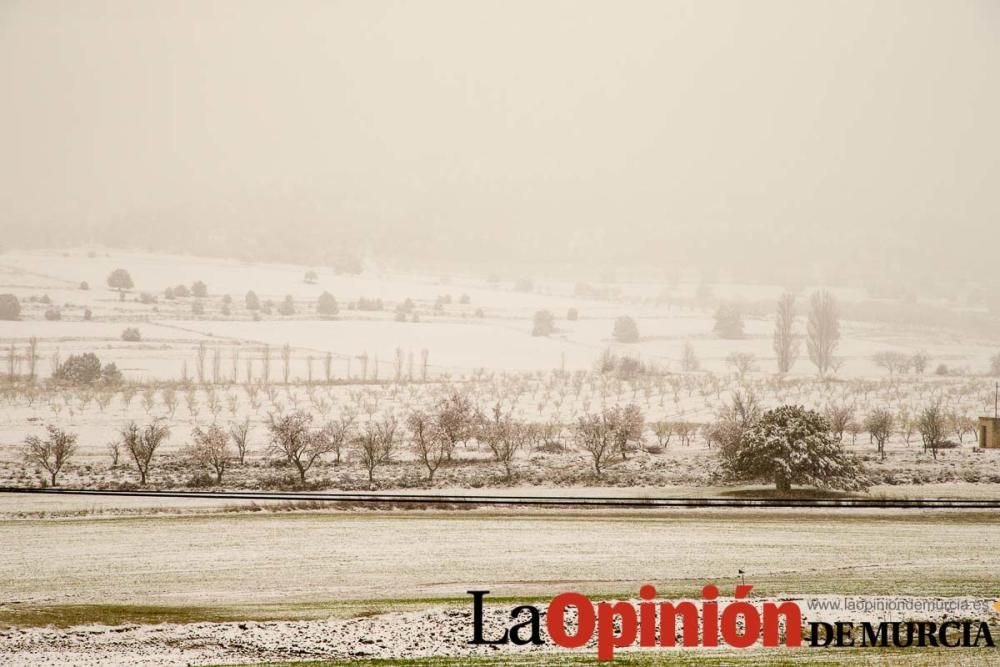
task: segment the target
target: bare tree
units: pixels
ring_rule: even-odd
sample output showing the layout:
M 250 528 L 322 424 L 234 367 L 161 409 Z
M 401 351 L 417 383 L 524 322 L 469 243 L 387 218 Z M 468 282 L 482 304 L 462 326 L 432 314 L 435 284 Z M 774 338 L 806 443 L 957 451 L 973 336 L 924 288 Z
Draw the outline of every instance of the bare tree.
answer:
M 690 446 L 692 438 L 697 433 L 697 425 L 686 421 L 679 421 L 674 424 L 672 428 L 674 432 L 680 439 L 681 443 L 685 446 Z
M 779 374 L 785 374 L 790 371 L 798 357 L 800 349 L 800 343 L 793 330 L 795 315 L 795 296 L 787 292 L 779 298 L 776 311 L 775 327 L 772 344 L 776 357 Z
M 229 444 L 230 438 L 229 434 L 216 424 L 211 424 L 206 431 L 197 426 L 192 432 L 193 442 L 185 451 L 186 456 L 196 465 L 209 467 L 215 472 L 217 484 L 221 484 L 224 473 L 233 459 L 233 453 Z
M 396 444 L 396 431 L 398 427 L 398 421 L 390 416 L 378 421 L 373 420 L 366 423 L 364 431 L 356 441 L 362 463 L 368 472 L 369 484 L 370 489 L 374 487 L 374 473 L 378 467 L 390 461 L 394 452 Z
M 140 476 L 140 485 L 145 486 L 154 455 L 156 451 L 162 443 L 169 435 L 169 428 L 164 424 L 154 422 L 141 429 L 135 422 L 131 422 L 121 430 L 122 443 L 133 461 Z
M 492 416 L 480 415 L 477 420 L 480 425 L 478 432 L 478 437 L 481 441 L 485 442 L 493 454 L 495 460 L 503 466 L 505 475 L 505 482 L 510 483 L 512 476 L 512 463 L 516 454 L 522 447 L 525 441 L 520 424 L 514 421 L 509 411 L 505 413 L 499 400 L 492 410 Z
M 864 427 L 876 442 L 881 459 L 885 460 L 885 444 L 891 435 L 894 427 L 894 416 L 889 410 L 879 408 L 873 411 L 865 418 Z
M 851 437 L 851 444 L 855 445 L 857 440 L 857 436 L 861 433 L 863 429 L 863 425 L 853 419 L 846 425 L 846 431 Z
M 327 439 L 335 456 L 335 462 L 338 466 L 341 462 L 343 448 L 350 441 L 355 419 L 354 412 L 344 409 L 341 413 L 337 420 L 329 422 L 324 428 L 324 435 Z
M 49 473 L 52 487 L 57 484 L 57 476 L 67 462 L 76 452 L 77 435 L 62 430 L 52 425 L 47 425 L 48 436 L 44 440 L 36 436 L 30 436 L 25 439 L 25 450 L 24 455 L 26 460 L 43 468 Z
M 471 402 L 460 393 L 455 392 L 438 404 L 435 415 L 437 425 L 448 441 L 446 456 L 447 460 L 451 461 L 454 449 L 460 443 L 464 444 L 472 435 L 475 418 L 474 411 Z
M 200 342 L 196 351 L 196 357 L 197 363 L 196 370 L 199 384 L 205 384 L 205 365 L 207 353 L 207 348 L 204 342 Z
M 688 341 L 686 341 L 683 348 L 681 363 L 682 370 L 686 372 L 693 372 L 699 370 L 700 366 L 700 362 L 695 352 L 693 345 Z
M 836 302 L 832 294 L 825 290 L 821 290 L 814 293 L 811 297 L 807 328 L 807 347 L 810 359 L 818 369 L 820 375 L 824 375 L 835 368 L 834 354 L 839 343 L 840 331 L 838 310 Z
M 163 387 L 161 394 L 161 399 L 167 411 L 170 418 L 174 417 L 178 404 L 178 400 L 176 390 L 172 387 Z
M 263 345 L 261 353 L 261 362 L 262 366 L 261 375 L 263 383 L 266 387 L 270 382 L 270 345 Z
M 596 473 L 599 477 L 602 473 L 602 467 L 614 450 L 615 443 L 612 434 L 612 430 L 609 426 L 604 415 L 590 414 L 579 418 L 575 428 L 575 438 L 580 447 L 591 455 Z
M 620 455 L 623 461 L 627 459 L 627 454 L 633 444 L 638 445 L 641 441 L 644 421 L 641 411 L 634 403 L 623 407 L 618 406 L 605 410 L 603 416 L 610 429 L 616 452 Z
M 829 420 L 831 433 L 838 441 L 842 441 L 844 433 L 848 425 L 854 418 L 854 407 L 844 404 L 832 404 L 827 408 L 825 416 Z
M 899 412 L 895 421 L 898 425 L 900 434 L 903 438 L 905 444 L 909 446 L 917 426 L 916 420 L 912 417 L 908 411 L 904 409 Z
M 271 415 L 268 427 L 270 434 L 269 450 L 284 458 L 296 468 L 302 484 L 306 483 L 306 474 L 322 456 L 335 449 L 323 433 L 310 430 L 312 415 L 302 412 L 295 412 L 281 417 Z
M 221 383 L 221 350 L 217 347 L 213 348 L 212 363 L 212 383 L 216 385 Z
M 446 459 L 450 444 L 447 437 L 438 426 L 434 416 L 418 410 L 411 413 L 406 420 L 406 424 L 411 434 L 413 448 L 418 458 L 428 470 L 428 482 L 433 482 L 434 474 Z
M 878 366 L 888 371 L 891 377 L 908 371 L 914 361 L 911 356 L 900 352 L 892 351 L 884 351 L 875 354 L 872 358 L 873 362 Z
M 291 346 L 286 343 L 281 350 L 283 377 L 283 381 L 285 385 L 289 384 L 291 363 Z
M 118 440 L 114 440 L 106 443 L 106 448 L 111 459 L 111 467 L 113 468 L 118 466 L 120 457 L 122 443 Z
M 38 338 L 33 336 L 29 338 L 26 353 L 26 357 L 28 379 L 33 382 L 35 379 L 37 371 L 38 355 Z
M 740 380 L 744 378 L 746 374 L 754 369 L 756 357 L 753 353 L 747 352 L 734 352 L 726 357 L 726 364 L 734 367 Z
M 243 421 L 231 424 L 229 432 L 231 438 L 236 447 L 238 461 L 241 466 L 245 464 L 245 460 L 248 449 L 248 438 L 251 427 L 249 417 L 246 417 Z
M 656 421 L 651 424 L 651 429 L 657 440 L 660 447 L 667 447 L 673 434 L 674 430 L 672 424 L 667 421 Z
M 720 455 L 724 460 L 736 453 L 742 445 L 749 430 L 759 419 L 763 411 L 757 396 L 751 391 L 736 390 L 733 394 L 731 401 L 723 406 L 718 415 L 717 421 L 709 428 L 708 437 L 719 445 Z M 685 433 L 682 437 L 689 438 Z
M 948 415 L 949 424 L 953 432 L 958 439 L 959 443 L 964 443 L 965 436 L 971 434 L 975 434 L 977 430 L 977 422 L 965 415 L 957 414 L 953 414 Z
M 13 384 L 16 380 L 19 362 L 16 346 L 14 342 L 11 342 L 8 347 L 7 360 L 7 367 L 8 383 Z
M 936 403 L 923 410 L 917 419 L 916 424 L 917 429 L 921 436 L 925 451 L 931 450 L 933 457 L 937 459 L 937 451 L 941 444 L 946 441 L 947 419 L 940 405 Z

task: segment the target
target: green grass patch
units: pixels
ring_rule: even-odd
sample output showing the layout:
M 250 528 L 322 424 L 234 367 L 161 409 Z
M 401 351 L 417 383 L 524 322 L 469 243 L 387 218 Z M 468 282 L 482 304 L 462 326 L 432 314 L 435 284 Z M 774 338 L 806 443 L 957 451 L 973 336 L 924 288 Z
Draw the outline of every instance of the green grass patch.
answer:
M 284 621 L 357 618 L 393 612 L 408 612 L 443 606 L 471 610 L 471 596 L 455 597 L 401 598 L 312 601 L 262 604 L 204 605 L 55 604 L 51 605 L 17 604 L 0 605 L 0 627 L 51 627 L 65 628 L 80 625 L 118 625 L 171 623 Z M 946 573 L 914 577 L 912 572 L 904 567 L 897 569 L 851 570 L 753 578 L 746 583 L 754 584 L 753 597 L 766 597 L 810 595 L 847 595 L 939 597 L 971 596 L 992 598 L 1000 588 L 1000 576 L 967 578 L 951 577 Z M 701 591 L 706 582 L 700 579 L 677 579 L 655 582 L 660 599 L 701 599 Z M 489 595 L 486 604 L 510 606 L 521 604 L 545 605 L 558 590 L 549 595 Z M 593 600 L 635 599 L 638 590 L 585 591 Z M 731 582 L 715 581 L 725 595 Z

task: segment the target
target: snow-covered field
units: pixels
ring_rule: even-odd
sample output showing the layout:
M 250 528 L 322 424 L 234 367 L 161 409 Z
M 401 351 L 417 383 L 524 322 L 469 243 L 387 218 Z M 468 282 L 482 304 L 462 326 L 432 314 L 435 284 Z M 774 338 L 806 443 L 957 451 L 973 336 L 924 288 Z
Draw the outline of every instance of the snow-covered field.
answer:
M 0 522 L 0 539 L 10 547 L 0 554 L 0 579 L 7 582 L 0 608 L 0 626 L 44 614 L 58 626 L 63 615 L 95 619 L 69 629 L 0 630 L 0 653 L 6 664 L 36 664 L 45 659 L 73 665 L 210 663 L 313 658 L 467 655 L 470 627 L 467 589 L 489 589 L 492 595 L 534 600 L 570 590 L 628 600 L 642 584 L 653 584 L 665 599 L 695 596 L 706 581 L 724 589 L 739 582 L 739 569 L 759 596 L 806 598 L 878 594 L 973 600 L 988 606 L 1000 584 L 1000 523 L 990 514 L 912 511 L 678 511 L 621 513 L 606 512 L 463 513 L 455 515 L 440 512 L 243 514 L 133 518 L 12 520 Z M 141 625 L 129 621 L 128 607 L 185 609 L 191 624 Z M 239 623 L 198 623 L 199 614 L 211 619 L 227 609 L 247 614 Z M 114 628 L 94 624 L 119 605 L 126 620 Z M 270 605 L 277 605 L 298 622 L 270 620 Z M 491 608 L 488 623 L 502 623 L 503 608 Z M 809 620 L 823 620 L 823 612 L 807 612 Z M 416 605 L 415 611 L 383 613 Z
M 237 261 L 102 251 L 91 257 L 82 249 L 67 251 L 8 252 L 0 256 L 0 290 L 18 294 L 24 307 L 23 322 L 0 322 L 0 341 L 39 338 L 45 360 L 57 346 L 63 356 L 88 346 L 101 348 L 106 359 L 118 362 L 132 379 L 178 379 L 184 361 L 192 365 L 197 344 L 220 345 L 227 360 L 235 344 L 245 347 L 244 356 L 254 355 L 259 345 L 294 347 L 293 377 L 305 378 L 307 356 L 331 353 L 337 358 L 335 374 L 342 379 L 348 374 L 347 359 L 364 354 L 379 360 L 382 377 L 390 373 L 397 349 L 418 358 L 426 349 L 430 372 L 464 376 L 478 369 L 517 371 L 591 369 L 602 350 L 609 347 L 677 371 L 685 341 L 691 343 L 706 370 L 727 372 L 726 357 L 733 352 L 753 352 L 763 373 L 773 371 L 770 317 L 747 317 L 744 340 L 720 340 L 712 332 L 712 311 L 693 305 L 694 284 L 625 283 L 613 285 L 621 294 L 613 301 L 576 296 L 573 282 L 536 279 L 533 292 L 515 291 L 511 278 L 494 284 L 483 276 L 390 274 L 371 269 L 360 275 L 337 275 L 319 266 L 315 285 L 302 280 L 307 266 L 245 264 Z M 998 342 L 971 333 L 846 321 L 838 355 L 843 361 L 839 376 L 853 378 L 884 374 L 870 360 L 879 351 L 927 352 L 934 362 L 983 371 Z M 277 303 L 291 294 L 299 311 L 293 316 L 270 315 L 255 322 L 242 303 L 248 289 Z M 165 301 L 164 289 L 201 280 L 208 286 L 204 316 L 191 318 L 192 297 Z M 784 290 L 778 286 L 722 285 L 716 292 L 728 298 L 773 299 Z M 619 346 L 610 338 L 615 317 L 631 314 L 639 323 L 641 341 Z M 106 285 L 107 276 L 118 267 L 129 269 L 136 286 L 123 303 Z M 549 338 L 530 336 L 532 313 L 545 308 L 555 313 L 557 332 Z M 341 311 L 334 322 L 317 319 L 314 302 L 324 290 L 337 298 Z M 46 322 L 42 315 L 47 306 L 26 303 L 27 297 L 45 295 L 62 308 L 63 322 Z M 407 299 L 413 300 L 420 315 L 419 322 L 395 322 L 392 309 Z M 348 310 L 349 303 L 363 298 L 384 300 L 384 311 Z M 140 326 L 144 343 L 123 343 L 119 336 L 124 326 Z M 792 376 L 812 376 L 815 370 L 804 357 L 793 368 Z M 135 298 L 142 291 L 158 297 L 157 304 L 140 304 Z M 864 299 L 862 291 L 836 290 L 843 299 Z M 452 301 L 435 314 L 433 302 L 448 295 Z M 230 315 L 221 314 L 221 299 L 232 296 Z M 570 321 L 564 317 L 569 308 L 578 308 L 580 320 Z M 91 308 L 94 321 L 82 322 L 84 308 Z M 356 378 L 360 368 L 356 360 L 350 374 Z M 88 292 L 77 288 L 83 280 L 90 285 Z
M 516 276 L 402 273 L 368 267 L 359 275 L 335 275 L 325 268 L 77 249 L 0 254 L 0 293 L 16 293 L 22 304 L 21 320 L 0 322 L 0 485 L 38 485 L 44 475 L 21 457 L 23 440 L 52 423 L 79 435 L 79 452 L 59 478 L 64 486 L 124 486 L 139 481 L 127 459 L 112 467 L 107 446 L 126 422 L 166 419 L 172 431 L 150 472 L 150 486 L 188 489 L 195 471 L 182 455 L 193 428 L 251 420 L 248 460 L 226 472 L 227 488 L 263 488 L 289 473 L 267 452 L 268 415 L 302 409 L 320 424 L 350 414 L 359 422 L 429 407 L 456 391 L 486 412 L 500 400 L 522 421 L 546 429 L 546 439 L 517 454 L 509 481 L 484 447 L 471 441 L 430 482 L 408 445 L 377 471 L 375 485 L 381 489 L 640 495 L 711 495 L 741 491 L 722 485 L 716 455 L 702 429 L 736 390 L 753 390 L 766 407 L 792 402 L 816 408 L 849 407 L 857 424 L 874 407 L 889 408 L 898 420 L 882 461 L 864 432 L 846 433 L 844 443 L 867 460 L 877 496 L 997 498 L 1000 494 L 1000 451 L 978 450 L 972 419 L 993 409 L 993 380 L 984 374 L 1000 341 L 957 327 L 908 326 L 844 319 L 836 379 L 818 380 L 805 352 L 788 377 L 775 378 L 769 310 L 746 316 L 744 338 L 724 341 L 713 333 L 713 309 L 695 298 L 699 285 L 649 280 L 594 285 L 609 291 L 603 298 L 584 297 L 572 279 L 535 277 L 532 291 L 515 290 Z M 729 585 L 742 569 L 761 595 L 876 594 L 989 597 L 1000 587 L 1000 524 L 989 514 L 876 511 L 486 512 L 303 511 L 210 500 L 30 497 L 0 494 L 0 625 L 39 625 L 18 619 L 73 618 L 76 628 L 0 631 L 0 662 L 15 664 L 176 664 L 344 656 L 462 655 L 427 639 L 435 628 L 457 639 L 466 620 L 442 599 L 461 598 L 470 587 L 489 587 L 496 595 L 547 596 L 569 589 L 628 597 L 644 582 L 680 596 L 709 581 Z M 647 419 L 641 447 L 595 476 L 590 458 L 574 446 L 571 427 L 581 414 L 630 403 Z M 128 611 L 152 606 L 182 611 L 196 621 L 254 608 L 267 623 L 87 626 L 110 606 Z M 119 365 L 129 383 L 122 387 L 58 388 L 44 384 L 57 362 L 86 351 Z M 912 431 L 912 417 L 933 400 L 946 407 L 959 446 L 931 455 Z M 367 489 L 369 480 L 356 451 L 347 447 L 339 464 L 321 460 L 308 475 L 320 489 Z M 595 362 L 606 348 L 667 371 L 624 379 L 595 371 Z M 882 351 L 927 352 L 928 372 L 891 378 L 871 357 Z M 714 294 L 751 303 L 774 299 L 779 286 L 719 284 Z M 243 305 L 248 289 L 276 305 L 291 294 L 296 313 L 255 315 Z M 39 342 L 35 384 L 7 383 L 7 375 L 25 373 L 23 353 L 32 337 Z M 621 314 L 636 318 L 641 338 L 630 345 L 612 341 L 613 323 Z M 360 638 L 374 634 L 370 613 L 389 611 L 402 600 L 421 609 L 378 617 L 386 632 L 361 649 Z M 123 300 L 104 284 L 110 271 L 127 268 L 136 284 Z M 531 336 L 533 313 L 544 308 L 556 316 L 556 332 L 547 338 Z M 205 281 L 208 297 L 165 299 L 165 288 Z M 341 308 L 336 318 L 319 318 L 315 301 L 324 290 L 334 294 Z M 726 359 L 735 352 L 755 355 L 755 367 L 740 378 Z M 663 443 L 651 427 L 659 420 L 691 428 Z M 681 373 L 680 357 L 686 343 L 692 346 L 702 368 Z M 871 300 L 861 289 L 834 291 L 848 305 Z M 383 300 L 381 311 L 355 308 L 360 298 Z M 125 327 L 140 328 L 141 342 L 122 341 Z M 414 308 L 399 322 L 395 308 L 409 299 Z M 49 322 L 43 313 L 55 306 L 63 319 Z M 350 602 L 350 614 L 322 606 Z M 319 273 L 314 285 L 302 279 L 310 267 Z M 13 369 L 5 363 L 12 344 L 17 357 Z M 933 374 L 944 363 L 953 373 Z
M 4 582 L 5 619 L 16 618 L 18 609 L 37 605 L 110 604 L 206 606 L 351 600 L 462 598 L 470 586 L 483 585 L 496 595 L 543 596 L 567 589 L 594 594 L 626 594 L 649 582 L 663 591 L 696 591 L 708 580 L 724 585 L 735 581 L 741 568 L 762 593 L 862 593 L 872 584 L 883 590 L 898 584 L 897 593 L 935 595 L 990 594 L 1000 582 L 1000 522 L 988 513 L 936 512 L 917 510 L 772 510 L 681 510 L 650 512 L 474 512 L 307 512 L 5 520 L 0 523 L 0 538 L 7 547 L 0 556 L 0 577 Z M 879 557 L 872 557 L 871 545 L 880 544 Z

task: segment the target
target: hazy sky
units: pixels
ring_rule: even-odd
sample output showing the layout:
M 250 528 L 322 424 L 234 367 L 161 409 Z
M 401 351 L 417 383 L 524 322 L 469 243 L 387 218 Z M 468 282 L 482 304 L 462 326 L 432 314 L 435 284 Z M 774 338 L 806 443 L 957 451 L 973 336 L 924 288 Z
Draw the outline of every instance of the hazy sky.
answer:
M 471 247 L 507 253 L 520 242 L 624 258 L 758 249 L 765 254 L 781 247 L 841 252 L 874 235 L 972 262 L 984 239 L 1000 243 L 1000 1 L 629 1 L 476 0 L 308 2 L 218 1 L 1 1 L 0 15 L 0 225 L 20 229 L 123 224 L 210 227 L 313 225 L 333 239 L 341 226 L 425 248 L 479 235 L 496 243 Z M 898 261 L 899 251 L 889 248 L 885 261 Z

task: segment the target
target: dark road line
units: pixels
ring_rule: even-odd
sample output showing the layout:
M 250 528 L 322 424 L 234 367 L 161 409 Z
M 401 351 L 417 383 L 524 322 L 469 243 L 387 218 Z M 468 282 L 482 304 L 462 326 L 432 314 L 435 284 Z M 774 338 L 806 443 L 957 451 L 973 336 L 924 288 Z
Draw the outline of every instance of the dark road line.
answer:
M 917 509 L 1000 509 L 1000 499 L 911 499 L 839 498 L 753 498 L 707 497 L 650 497 L 534 496 L 413 494 L 362 492 L 267 492 L 245 491 L 221 492 L 199 491 L 161 491 L 10 487 L 0 487 L 0 493 L 32 495 L 48 495 L 200 499 L 264 501 L 307 501 L 370 504 L 529 506 L 620 508 L 882 508 Z

